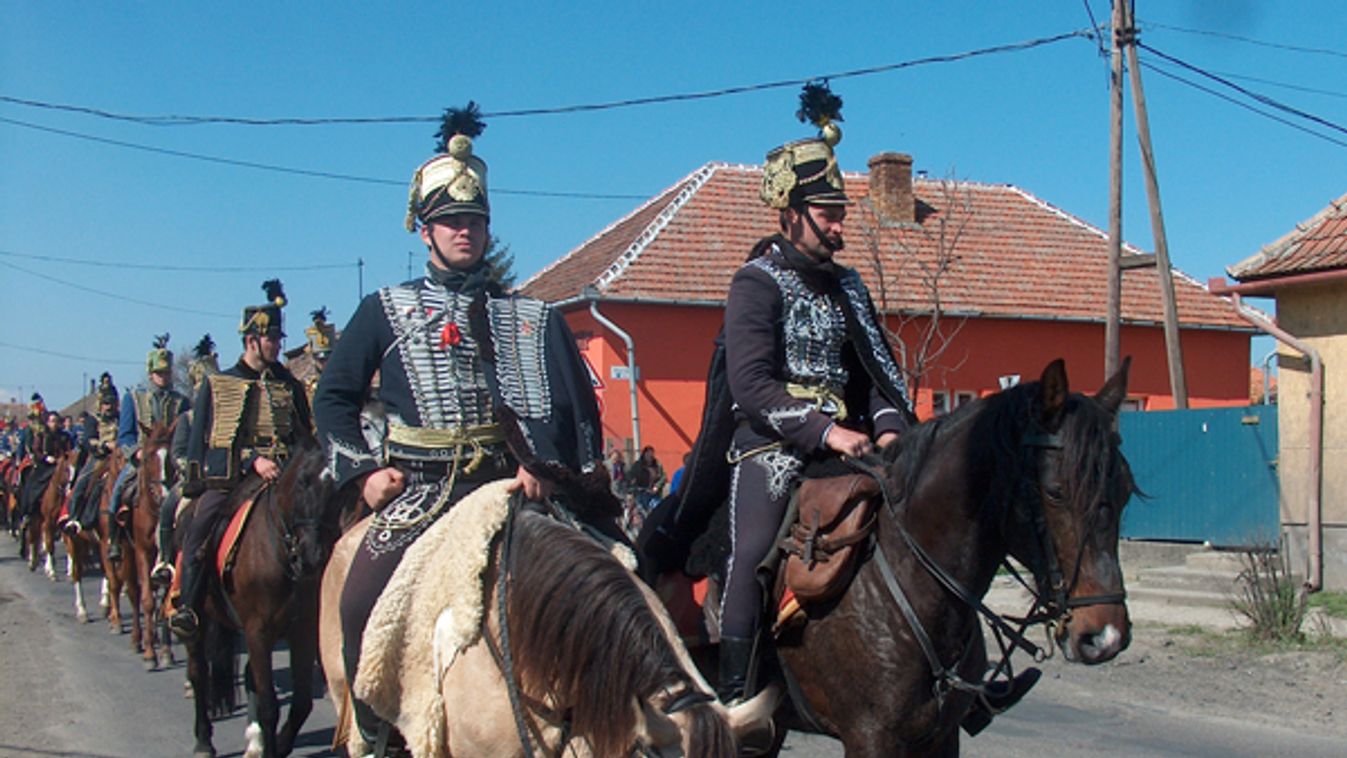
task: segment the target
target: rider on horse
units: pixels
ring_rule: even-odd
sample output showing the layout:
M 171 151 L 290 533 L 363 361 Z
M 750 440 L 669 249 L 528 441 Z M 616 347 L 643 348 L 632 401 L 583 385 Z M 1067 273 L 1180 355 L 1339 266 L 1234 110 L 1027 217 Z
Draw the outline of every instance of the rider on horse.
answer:
M 70 448 L 69 437 L 62 431 L 60 414 L 55 411 L 44 411 L 40 396 L 35 395 L 36 401 L 33 407 L 44 414 L 45 426 L 30 421 L 29 451 L 33 460 L 33 468 L 24 485 L 20 514 L 23 519 L 37 518 L 40 510 L 43 493 L 50 482 L 58 463 Z
M 168 425 L 191 405 L 191 400 L 173 388 L 173 354 L 168 348 L 169 334 L 157 336 L 147 356 L 147 370 L 151 388 L 126 392 L 121 405 L 118 433 L 118 443 L 122 448 L 127 462 L 118 476 L 113 492 L 114 502 L 109 503 L 109 510 L 115 514 L 127 499 L 124 491 L 137 470 L 140 454 L 139 448 L 151 426 L 157 423 Z M 118 541 L 112 540 L 109 550 L 115 560 L 120 551 Z
M 311 360 L 312 369 L 305 381 L 306 390 L 311 403 L 316 395 L 318 383 L 330 357 L 337 338 L 335 326 L 327 321 L 328 309 L 324 306 L 311 312 L 312 325 L 305 329 L 307 343 L 305 350 Z
M 83 462 L 76 479 L 68 515 L 59 526 L 73 537 L 94 523 L 97 517 L 98 491 L 94 486 L 94 469 L 114 451 L 117 441 L 119 415 L 117 390 L 109 373 L 104 372 L 99 379 L 98 394 L 98 411 L 94 423 L 97 429 L 86 430 L 85 447 L 81 454 Z
M 278 360 L 284 335 L 281 309 L 287 303 L 279 280 L 269 280 L 262 286 L 271 302 L 245 308 L 240 328 L 244 352 L 238 363 L 225 371 L 207 377 L 197 394 L 189 442 L 187 476 L 182 495 L 196 498 L 195 512 L 183 542 L 183 568 L 181 605 L 170 621 L 173 631 L 186 640 L 196 635 L 202 601 L 208 548 L 219 520 L 228 515 L 225 510 L 231 491 L 252 471 L 268 482 L 277 480 L 293 446 L 312 433 L 309 405 L 302 386 Z
M 177 512 L 182 501 L 181 487 L 177 487 L 161 504 L 159 524 L 159 542 L 158 559 L 151 571 L 151 577 L 156 581 L 166 585 L 171 583 L 173 578 L 175 553 L 173 537 Z M 210 335 L 206 333 L 193 350 L 193 359 L 187 368 L 193 394 L 198 393 L 207 376 L 219 373 L 218 357 L 214 350 L 215 344 Z M 179 472 L 187 472 L 187 459 L 193 414 L 190 405 L 180 415 L 172 439 L 170 452 Z
M 745 695 L 746 677 L 763 615 L 762 590 L 754 570 L 772 550 L 788 501 L 807 461 L 837 453 L 857 457 L 892 443 L 913 421 L 902 373 L 891 352 L 867 290 L 857 272 L 834 261 L 834 255 L 844 247 L 844 223 L 850 202 L 832 148 L 837 143 L 840 100 L 821 87 L 813 90 L 824 106 L 812 116 L 821 136 L 781 145 L 767 155 L 761 198 L 778 215 L 779 232 L 756 243 L 747 262 L 732 279 L 725 313 L 725 381 L 734 404 L 734 424 L 728 445 L 733 471 L 729 488 L 731 553 L 726 568 L 722 599 L 719 694 L 726 703 Z
M 531 501 L 571 492 L 608 493 L 601 460 L 602 433 L 593 392 L 573 336 L 559 312 L 540 301 L 504 293 L 483 255 L 489 238 L 486 166 L 473 152 L 472 140 L 483 128 L 471 103 L 466 111 L 450 110 L 440 134 L 440 154 L 423 163 L 413 175 L 406 228 L 418 232 L 430 255 L 423 277 L 367 295 L 351 318 L 321 378 L 314 410 L 336 486 L 357 486 L 376 515 L 355 557 L 340 602 L 347 682 L 354 681 L 365 625 L 378 597 L 410 544 L 460 499 L 486 482 L 507 478 Z M 376 453 L 361 433 L 360 414 L 376 370 L 380 375 L 378 394 L 390 420 L 382 453 Z M 358 728 L 369 744 L 375 744 L 381 723 L 373 710 L 357 699 L 354 704 Z

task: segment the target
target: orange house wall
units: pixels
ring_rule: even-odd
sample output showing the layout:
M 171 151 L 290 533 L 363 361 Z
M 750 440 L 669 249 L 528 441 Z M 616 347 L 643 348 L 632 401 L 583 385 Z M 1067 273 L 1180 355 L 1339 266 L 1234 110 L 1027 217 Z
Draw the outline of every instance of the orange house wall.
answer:
M 633 336 L 640 378 L 637 384 L 642 445 L 650 445 L 671 476 L 689 450 L 699 430 L 707 370 L 723 317 L 723 308 L 653 304 L 601 303 L 601 313 Z M 995 393 L 1000 375 L 1019 374 L 1024 382 L 1036 380 L 1047 363 L 1064 357 L 1073 391 L 1094 392 L 1103 384 L 1103 324 L 1003 319 L 967 319 L 917 394 L 915 408 L 922 419 L 932 415 L 932 391 Z M 1190 407 L 1236 406 L 1248 403 L 1250 334 L 1210 330 L 1181 331 Z M 604 433 L 608 443 L 626 449 L 632 444 L 629 382 L 612 378 L 612 366 L 626 366 L 627 352 L 622 339 L 596 322 L 585 305 L 567 311 L 566 318 L 587 361 L 600 378 L 603 387 L 595 391 L 601 403 Z M 1121 354 L 1133 357 L 1128 395 L 1145 410 L 1173 409 L 1162 329 L 1158 327 L 1124 326 L 1121 333 Z M 903 325 L 900 334 L 909 345 L 923 322 L 916 320 Z M 899 328 L 899 321 L 891 318 L 890 328 Z

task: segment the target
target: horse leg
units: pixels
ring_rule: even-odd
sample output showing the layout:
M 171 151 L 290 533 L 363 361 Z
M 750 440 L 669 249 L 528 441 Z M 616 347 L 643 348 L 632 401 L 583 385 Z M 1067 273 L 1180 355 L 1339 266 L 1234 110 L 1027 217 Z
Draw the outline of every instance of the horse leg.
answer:
M 286 722 L 277 740 L 278 756 L 285 756 L 289 754 L 302 727 L 312 710 L 314 682 L 314 671 L 317 653 L 317 589 L 311 581 L 296 588 L 296 593 L 307 593 L 312 595 L 312 601 L 304 602 L 288 638 L 292 679 L 292 693 Z
M 86 623 L 89 619 L 82 589 L 82 578 L 83 568 L 79 561 L 75 561 L 72 565 L 71 583 L 73 587 L 75 599 L 75 608 L 77 620 L 82 623 Z M 66 544 L 68 556 L 76 554 L 78 549 L 71 544 L 74 541 L 67 537 Z
M 204 634 L 188 644 L 187 677 L 192 689 L 197 695 L 194 699 L 194 729 L 195 743 L 193 758 L 215 758 L 216 753 L 212 743 L 213 727 L 210 720 L 209 710 L 210 704 L 206 693 L 210 692 L 208 681 L 207 661 L 205 647 L 202 641 Z
M 244 752 L 244 758 L 272 758 L 277 755 L 277 729 L 279 717 L 279 706 L 274 684 L 271 656 L 273 646 L 258 624 L 252 624 L 245 634 L 248 653 L 247 680 L 252 687 L 249 697 L 250 722 L 245 731 L 248 745 Z
M 56 569 L 55 550 L 54 538 L 49 527 L 44 523 L 42 531 L 42 546 L 45 554 L 44 565 L 44 572 L 48 579 L 54 582 L 59 581 L 59 575 Z
M 137 546 L 135 550 L 135 568 L 139 592 L 139 604 L 138 613 L 140 621 L 141 643 L 144 666 L 148 670 L 153 671 L 158 666 L 154 593 L 148 578 L 149 572 L 149 556 Z

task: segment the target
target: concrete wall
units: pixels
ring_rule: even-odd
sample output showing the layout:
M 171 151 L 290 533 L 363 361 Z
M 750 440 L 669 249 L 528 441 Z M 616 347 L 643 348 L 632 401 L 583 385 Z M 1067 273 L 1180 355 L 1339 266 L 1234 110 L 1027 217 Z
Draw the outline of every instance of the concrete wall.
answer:
M 1339 283 L 1281 291 L 1277 298 L 1277 324 L 1318 351 L 1324 367 L 1321 504 L 1324 538 L 1325 588 L 1347 590 L 1347 284 Z M 1278 467 L 1282 485 L 1282 521 L 1290 534 L 1303 535 L 1308 519 L 1308 500 L 1316 483 L 1310 480 L 1309 433 L 1310 363 L 1288 347 L 1279 347 L 1280 458 Z M 1293 560 L 1304 561 L 1304 539 L 1292 539 Z

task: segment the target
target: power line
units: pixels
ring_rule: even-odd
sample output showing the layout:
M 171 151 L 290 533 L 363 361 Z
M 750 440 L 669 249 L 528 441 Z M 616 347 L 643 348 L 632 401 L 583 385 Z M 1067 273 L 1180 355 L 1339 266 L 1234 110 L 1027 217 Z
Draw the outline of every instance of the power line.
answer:
M 1347 148 L 1347 142 L 1319 132 L 1272 113 L 1267 112 L 1214 89 L 1189 80 L 1155 65 L 1143 60 L 1139 65 L 1155 73 L 1216 97 L 1269 119 L 1329 142 Z
M 1283 82 L 1246 75 L 1237 74 L 1229 72 L 1218 71 L 1217 73 L 1228 78 L 1255 82 L 1312 94 L 1323 95 L 1338 98 L 1347 98 L 1347 92 L 1341 92 Z
M 438 123 L 442 116 L 406 116 L 298 118 L 256 118 L 229 116 L 151 115 L 123 114 L 85 106 L 61 104 L 0 95 L 0 101 L 29 107 L 78 113 L 107 119 L 159 126 L 222 124 L 254 126 L 294 126 L 375 124 Z M 790 79 L 755 84 L 741 85 L 703 91 L 642 97 L 586 104 L 518 109 L 483 113 L 483 118 L 506 118 L 579 113 L 648 105 L 699 100 L 766 90 L 798 86 L 805 80 Z M 919 66 L 960 61 L 983 56 L 1022 51 L 1075 38 L 1098 39 L 1094 28 L 1017 42 L 998 45 L 950 54 L 931 56 L 888 64 L 817 75 L 809 78 L 827 80 L 857 77 L 889 72 Z
M 112 139 L 46 126 L 0 116 L 0 122 L 16 126 L 78 139 L 153 153 L 213 163 L 288 174 L 360 183 L 406 187 L 407 181 L 362 176 L 273 165 L 158 147 Z M 540 190 L 518 190 L 503 188 L 492 188 L 495 194 L 559 198 L 643 200 L 647 199 L 647 195 L 544 191 Z
M 1291 51 L 1317 54 L 1347 58 L 1347 52 L 1324 48 L 1318 48 L 1284 44 L 1264 41 L 1228 33 L 1182 27 L 1155 22 L 1145 21 L 1140 23 L 1148 27 L 1199 35 L 1228 39 L 1254 45 Z
M 133 365 L 137 366 L 144 365 L 139 361 L 95 358 L 84 356 L 80 356 L 36 347 L 26 346 L 0 341 L 0 348 L 7 348 L 85 362 L 100 364 L 125 365 Z
M 23 253 L 0 249 L 0 256 L 49 262 L 79 264 L 85 266 L 122 269 L 222 273 L 265 272 L 311 271 L 355 268 L 356 263 L 325 264 L 278 266 L 195 266 L 86 259 Z
M 53 277 L 4 261 L 0 261 L 0 266 L 6 267 L 34 277 L 83 291 L 108 297 L 112 299 L 165 310 L 196 315 L 201 315 L 213 317 L 231 317 L 235 314 L 228 314 L 180 307 L 133 298 L 116 293 L 105 291 Z
M 1162 52 L 1147 44 L 1137 41 L 1135 45 L 1161 58 L 1194 73 L 1221 84 L 1263 104 L 1347 135 L 1347 128 L 1326 119 L 1280 102 L 1270 97 L 1253 91 L 1199 67 Z

